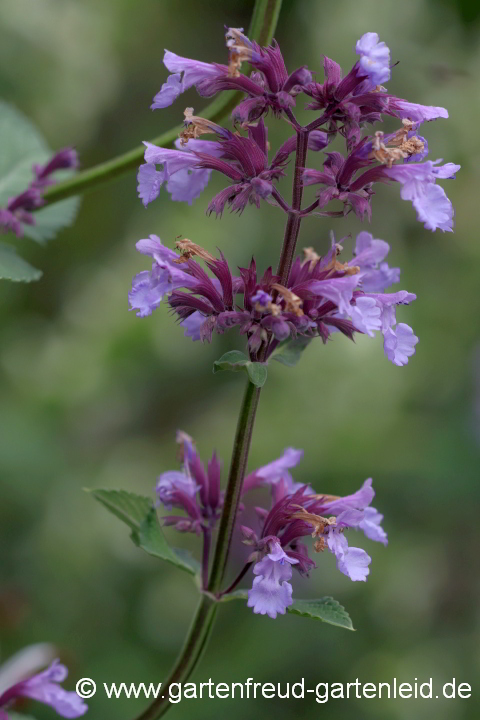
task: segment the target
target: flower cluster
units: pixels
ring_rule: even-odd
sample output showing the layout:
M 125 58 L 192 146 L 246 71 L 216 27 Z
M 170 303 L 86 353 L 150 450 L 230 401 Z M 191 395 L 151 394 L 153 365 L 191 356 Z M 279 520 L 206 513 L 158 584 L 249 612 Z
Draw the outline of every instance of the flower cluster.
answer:
M 342 247 L 333 242 L 328 255 L 321 257 L 310 248 L 304 250 L 304 259 L 297 258 L 292 267 L 286 286 L 282 286 L 270 267 L 259 278 L 253 258 L 248 268 L 240 268 L 238 277 L 233 275 L 223 254 L 220 260 L 189 240 L 176 241 L 182 255 L 166 248 L 156 236 L 137 242 L 137 249 L 153 258 L 152 270 L 139 273 L 134 279 L 129 298 L 131 307 L 142 317 L 151 314 L 167 294 L 169 305 L 185 329 L 185 334 L 195 340 L 211 341 L 213 332 L 222 333 L 235 326 L 247 337 L 250 356 L 255 359 L 261 347 L 268 343 L 266 361 L 282 341 L 300 336 L 310 339 L 319 336 L 325 343 L 332 333 L 338 331 L 352 339 L 356 331 L 373 337 L 377 331 L 383 332 L 385 355 L 396 365 L 406 365 L 418 339 L 409 326 L 401 323 L 396 327 L 396 306 L 408 304 L 416 298 L 414 294 L 403 291 L 389 293 L 383 292 L 399 280 L 400 270 L 389 266 L 384 260 L 390 249 L 386 242 L 374 238 L 370 233 L 362 232 L 357 236 L 353 260 L 343 264 L 337 260 Z M 206 272 L 193 256 L 202 257 L 212 275 Z
M 304 168 L 303 184 L 324 184 L 308 213 L 320 210 L 335 199 L 344 202 L 344 213 L 324 211 L 320 214 L 335 217 L 353 211 L 361 218 L 371 218 L 372 185 L 376 182 L 396 181 L 402 184 L 401 198 L 412 201 L 419 220 L 430 230 L 453 231 L 453 208 L 442 187 L 435 180 L 454 177 L 460 166 L 449 163 L 438 167 L 439 160 L 423 162 L 428 152 L 427 140 L 418 134 L 418 128 L 425 121 L 449 117 L 445 108 L 413 103 L 388 93 L 383 85 L 391 76 L 389 48 L 374 33 L 366 33 L 356 44 L 357 60 L 344 78 L 340 66 L 329 57 L 324 58 L 324 83 L 315 82 L 310 71 L 304 66 L 289 74 L 278 44 L 263 48 L 252 42 L 238 29 L 229 29 L 225 37 L 230 60 L 227 65 L 211 64 L 181 57 L 169 51 L 165 51 L 164 62 L 171 74 L 155 98 L 152 108 L 164 108 L 193 85 L 201 96 L 209 97 L 223 90 L 240 90 L 246 97 L 232 112 L 233 121 L 248 133 L 246 137 L 195 115 L 190 107 L 185 112 L 185 131 L 176 143 L 176 150 L 162 148 L 146 143 L 145 164 L 140 167 L 138 178 L 138 194 L 146 205 L 156 198 L 164 182 L 173 199 L 190 203 L 199 196 L 208 183 L 212 169 L 221 173 L 232 182 L 209 203 L 207 211 L 221 215 L 226 203 L 235 211 L 242 211 L 249 201 L 258 207 L 262 198 L 288 212 L 288 207 L 273 184 L 282 177 L 288 157 L 295 148 L 295 135 L 286 142 L 268 163 L 267 131 L 262 118 L 270 111 L 277 117 L 283 116 L 297 132 L 299 126 L 292 112 L 298 95 L 302 93 L 310 99 L 306 107 L 313 112 L 324 112 L 301 130 L 312 134 L 309 140 L 309 149 L 322 150 L 338 133 L 346 139 L 347 155 L 336 152 L 327 152 L 322 170 Z M 401 129 L 386 136 L 379 130 L 373 137 L 361 136 L 367 125 L 382 121 L 384 116 L 398 118 L 402 123 Z M 255 70 L 249 78 L 238 72 L 243 61 L 248 61 Z M 204 133 L 215 134 L 215 141 L 197 140 Z M 326 132 L 317 130 L 323 124 Z
M 83 700 L 76 692 L 65 690 L 60 684 L 65 680 L 68 674 L 67 668 L 56 659 L 47 669 L 28 677 L 19 677 L 7 687 L 1 687 L 0 694 L 0 720 L 8 720 L 8 714 L 6 709 L 18 699 L 25 698 L 31 699 L 50 706 L 63 718 L 77 718 L 87 713 L 88 707 Z M 0 668 L 0 685 L 2 680 L 3 668 Z M 19 671 L 22 664 L 26 662 L 17 662 Z M 10 681 L 13 673 L 9 672 Z M 12 666 L 10 661 L 10 671 Z
M 59 151 L 44 165 L 35 164 L 32 169 L 34 178 L 26 190 L 19 194 L 9 199 L 6 208 L 0 208 L 0 232 L 12 231 L 18 237 L 23 236 L 23 225 L 35 225 L 35 218 L 32 211 L 44 205 L 43 190 L 56 182 L 52 176 L 58 170 L 77 168 L 78 164 L 76 151 L 70 147 Z
M 249 526 L 240 525 L 243 541 L 251 550 L 246 567 L 253 565 L 254 583 L 248 594 L 248 605 L 255 613 L 266 614 L 273 619 L 293 603 L 291 581 L 293 569 L 306 576 L 316 566 L 304 541 L 309 535 L 314 538 L 313 548 L 316 553 L 328 550 L 335 555 L 337 568 L 353 581 L 365 581 L 369 573 L 370 557 L 363 549 L 349 546 L 345 533 L 349 529 L 360 530 L 370 539 L 387 545 L 387 536 L 381 525 L 383 517 L 371 504 L 374 496 L 371 479 L 366 480 L 360 490 L 351 495 L 340 497 L 316 493 L 311 487 L 294 481 L 290 472 L 302 459 L 303 451 L 288 447 L 281 457 L 247 475 L 242 486 L 242 501 L 248 492 L 261 487 L 270 487 L 272 496 L 272 508 L 254 507 L 260 524 L 257 532 Z M 156 493 L 160 503 L 168 510 L 175 506 L 184 510 L 185 516 L 166 516 L 162 518 L 164 525 L 174 525 L 178 531 L 198 532 L 213 528 L 221 504 L 219 463 L 214 453 L 206 473 L 190 438 L 180 431 L 176 437 L 182 448 L 182 470 L 163 473 L 158 479 Z M 238 523 L 245 505 L 241 502 L 237 519 Z

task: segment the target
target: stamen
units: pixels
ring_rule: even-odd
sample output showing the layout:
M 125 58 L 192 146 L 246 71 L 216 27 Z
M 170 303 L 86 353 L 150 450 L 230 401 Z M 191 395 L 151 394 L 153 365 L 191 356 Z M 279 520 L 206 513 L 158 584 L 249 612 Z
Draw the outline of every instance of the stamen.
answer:
M 424 143 L 419 137 L 415 136 L 408 138 L 408 133 L 415 129 L 415 124 L 409 119 L 402 119 L 403 127 L 397 131 L 393 137 L 388 140 L 387 144 L 384 143 L 384 134 L 380 131 L 376 131 L 372 146 L 372 151 L 369 156 L 390 168 L 396 160 L 402 160 L 413 155 L 420 153 L 424 150 Z
M 226 40 L 226 45 L 229 51 L 229 71 L 228 73 L 229 77 L 238 77 L 240 74 L 240 70 L 242 62 L 249 61 L 252 55 L 251 44 L 247 37 L 243 33 L 241 28 L 229 28 L 225 36 Z
M 322 258 L 315 251 L 313 247 L 303 248 L 304 259 L 302 262 L 302 268 L 305 264 L 310 263 L 309 270 L 312 271 L 317 263 Z
M 188 239 L 185 239 L 176 241 L 175 245 L 181 254 L 181 256 L 173 261 L 177 264 L 182 264 L 186 262 L 194 256 L 198 256 L 204 260 L 210 262 L 215 262 L 216 258 L 203 248 Z
M 194 110 L 190 107 L 187 107 L 184 112 L 185 119 L 184 122 L 184 130 L 179 135 L 181 145 L 185 146 L 190 139 L 196 139 L 204 134 L 208 134 L 217 133 L 218 130 L 222 130 L 218 125 L 200 116 L 193 115 Z
M 285 302 L 285 311 L 290 312 L 300 317 L 304 314 L 301 308 L 303 301 L 299 297 L 289 290 L 280 284 L 275 283 L 271 285 L 283 298 Z
M 325 546 L 324 534 L 325 530 L 328 526 L 336 524 L 336 517 L 326 518 L 303 510 L 303 511 L 293 514 L 293 518 L 301 520 L 313 526 L 312 538 L 316 538 L 314 545 L 315 552 L 322 552 Z

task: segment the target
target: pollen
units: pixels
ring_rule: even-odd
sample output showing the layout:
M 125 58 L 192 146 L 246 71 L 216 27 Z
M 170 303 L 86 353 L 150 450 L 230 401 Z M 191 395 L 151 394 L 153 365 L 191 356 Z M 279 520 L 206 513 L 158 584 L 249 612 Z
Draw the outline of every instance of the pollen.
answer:
M 186 262 L 194 256 L 197 256 L 208 262 L 215 262 L 216 258 L 203 248 L 188 239 L 184 239 L 176 241 L 175 245 L 181 254 L 181 256 L 173 261 L 177 264 L 182 264 Z
M 415 126 L 413 122 L 407 118 L 402 121 L 403 127 L 396 132 L 385 144 L 383 132 L 376 132 L 373 142 L 370 157 L 374 158 L 379 162 L 386 165 L 390 168 L 395 161 L 404 159 L 420 153 L 424 150 L 424 142 L 415 135 L 408 139 L 408 134 L 413 130 Z
M 184 130 L 179 135 L 180 141 L 182 146 L 186 145 L 190 139 L 196 139 L 204 134 L 211 134 L 216 132 L 218 128 L 216 124 L 200 116 L 195 116 L 193 108 L 187 107 L 184 112 Z
M 288 289 L 277 283 L 272 284 L 272 288 L 276 290 L 283 298 L 285 302 L 285 311 L 290 312 L 294 314 L 299 317 L 303 316 L 303 311 L 301 308 L 303 301 L 296 295 Z

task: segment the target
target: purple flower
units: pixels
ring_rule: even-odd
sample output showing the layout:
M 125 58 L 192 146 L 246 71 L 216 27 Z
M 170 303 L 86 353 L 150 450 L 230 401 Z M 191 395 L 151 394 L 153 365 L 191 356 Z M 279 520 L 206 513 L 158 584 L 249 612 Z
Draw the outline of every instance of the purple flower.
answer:
M 205 322 L 205 318 L 200 312 L 196 311 L 191 315 L 181 322 L 180 325 L 185 328 L 184 337 L 191 337 L 192 341 L 196 341 L 201 340 L 201 333 L 200 329 L 204 322 Z
M 141 240 L 136 245 L 138 251 L 151 256 L 153 260 L 152 271 L 142 271 L 134 277 L 129 297 L 130 309 L 135 310 L 138 317 L 145 317 L 151 314 L 160 304 L 164 296 L 171 293 L 175 287 L 188 287 L 196 283 L 185 270 L 184 266 L 176 263 L 180 256 L 173 251 L 165 247 L 157 236 L 151 235 L 149 239 Z
M 275 541 L 270 544 L 269 550 L 263 559 L 254 565 L 253 571 L 256 576 L 251 590 L 249 590 L 247 606 L 252 608 L 255 614 L 267 615 L 274 620 L 278 614 L 285 614 L 286 608 L 292 604 L 292 586 L 288 581 L 292 576 L 292 570 L 291 565 L 298 563 L 298 560 L 288 556 L 283 550 L 279 542 Z
M 412 328 L 403 323 L 399 323 L 395 329 L 388 329 L 384 334 L 384 351 L 389 360 L 399 367 L 408 364 L 408 358 L 415 353 L 415 346 L 418 342 L 418 337 L 414 335 Z
M 273 302 L 272 296 L 268 293 L 260 289 L 252 296 L 251 301 L 262 308 L 266 308 L 269 304 Z
M 162 473 L 158 478 L 155 489 L 157 500 L 157 505 L 162 504 L 169 512 L 174 508 L 178 508 L 184 511 L 186 516 L 170 515 L 162 517 L 163 525 L 174 526 L 178 531 L 199 533 L 213 528 L 219 517 L 223 503 L 223 498 L 220 488 L 221 465 L 214 451 L 205 469 L 191 438 L 180 430 L 177 434 L 177 442 L 180 447 L 180 454 L 182 465 L 181 470 L 173 470 Z
M 256 470 L 245 478 L 242 489 L 242 494 L 257 487 L 264 486 L 275 486 L 281 486 L 281 490 L 282 494 L 289 494 L 294 492 L 302 485 L 299 483 L 295 483 L 289 471 L 292 468 L 297 466 L 303 457 L 304 451 L 295 449 L 290 447 L 285 449 L 280 458 Z
M 426 106 L 409 102 L 405 100 L 388 95 L 388 113 L 400 118 L 404 118 L 420 124 L 425 121 L 430 121 L 439 118 L 449 118 L 448 112 L 444 107 Z
M 53 707 L 58 714 L 66 718 L 77 718 L 87 713 L 88 707 L 80 696 L 75 691 L 67 691 L 60 685 L 66 678 L 68 674 L 67 668 L 56 659 L 47 669 L 25 680 L 19 682 L 6 690 L 0 697 L 0 713 L 2 713 L 1 708 L 18 698 L 29 698 Z M 4 712 L 4 717 L 8 716 Z
M 444 231 L 453 232 L 453 207 L 443 188 L 435 184 L 437 178 L 452 178 L 461 166 L 448 163 L 439 167 L 434 166 L 441 161 L 438 160 L 434 162 L 430 161 L 400 165 L 395 165 L 390 168 L 384 168 L 384 175 L 402 183 L 401 195 L 402 199 L 411 201 L 417 212 L 418 220 L 424 223 L 425 228 L 433 231 L 438 228 Z
M 364 34 L 356 44 L 356 52 L 360 57 L 359 63 L 360 69 L 363 74 L 367 75 L 373 86 L 381 85 L 389 80 L 390 76 L 390 53 L 389 49 L 384 42 L 379 42 L 378 34 L 373 32 L 369 32 Z
M 357 235 L 354 253 L 354 257 L 348 265 L 360 267 L 360 273 L 362 289 L 367 293 L 374 292 L 381 292 L 400 280 L 400 268 L 390 268 L 387 262 L 382 262 L 386 257 L 390 250 L 390 246 L 385 241 L 378 239 L 374 239 L 370 233 L 363 231 Z
M 168 70 L 172 73 L 167 79 L 154 99 L 151 109 L 162 109 L 171 105 L 176 99 L 181 94 L 191 87 L 196 86 L 204 80 L 213 79 L 226 73 L 227 69 L 226 67 L 190 59 L 179 56 L 172 52 L 166 50 L 163 61 Z

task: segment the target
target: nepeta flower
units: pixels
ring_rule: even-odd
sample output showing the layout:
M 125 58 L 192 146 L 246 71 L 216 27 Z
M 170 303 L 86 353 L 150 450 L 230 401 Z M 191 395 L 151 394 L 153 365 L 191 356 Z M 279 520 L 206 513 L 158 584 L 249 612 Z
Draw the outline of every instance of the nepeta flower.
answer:
M 304 451 L 289 447 L 285 449 L 283 455 L 278 459 L 256 470 L 248 475 L 244 480 L 242 488 L 242 494 L 251 490 L 257 487 L 268 486 L 272 488 L 273 497 L 277 499 L 298 490 L 301 484 L 294 481 L 289 470 L 294 467 L 296 467 L 303 457 Z
M 316 553 L 328 549 L 335 555 L 338 569 L 354 581 L 365 581 L 368 575 L 371 559 L 363 549 L 349 546 L 344 532 L 349 529 L 361 530 L 370 539 L 387 545 L 387 536 L 381 525 L 383 517 L 371 504 L 374 496 L 372 480 L 368 479 L 356 493 L 343 497 L 334 497 L 315 493 L 305 485 L 300 485 L 293 491 L 283 495 L 277 500 L 269 512 L 257 507 L 257 514 L 263 523 L 260 538 L 251 528 L 241 527 L 245 544 L 255 547 L 248 560 L 255 563 L 253 571 L 256 577 L 248 594 L 248 606 L 253 608 L 256 613 L 267 614 L 274 619 L 277 614 L 283 614 L 292 602 L 292 587 L 288 581 L 292 576 L 292 564 L 302 575 L 307 575 L 315 563 L 309 556 L 308 549 L 302 539 L 312 534 Z
M 378 34 L 373 32 L 369 32 L 364 34 L 356 44 L 356 53 L 360 56 L 359 65 L 361 72 L 367 76 L 374 86 L 381 85 L 390 79 L 390 52 L 385 42 L 379 42 Z
M 160 90 L 155 97 L 150 109 L 162 109 L 171 105 L 177 97 L 191 87 L 196 86 L 204 80 L 211 79 L 223 74 L 229 69 L 225 67 L 186 58 L 179 56 L 172 52 L 165 50 L 163 63 L 172 74 L 162 86 Z
M 157 504 L 162 504 L 169 512 L 174 508 L 181 508 L 187 516 L 169 515 L 162 518 L 164 525 L 173 525 L 179 532 L 193 532 L 198 533 L 212 528 L 218 520 L 223 503 L 223 495 L 220 490 L 221 465 L 214 451 L 205 469 L 192 440 L 187 434 L 180 431 L 177 434 L 177 442 L 180 446 L 181 470 L 168 471 L 161 474 L 158 479 L 156 485 Z
M 256 576 L 252 588 L 248 593 L 247 606 L 252 608 L 255 614 L 267 615 L 274 620 L 278 614 L 285 614 L 286 608 L 292 604 L 292 586 L 288 581 L 292 576 L 291 564 L 297 564 L 298 560 L 287 555 L 282 548 L 278 540 L 274 540 L 269 545 L 267 553 L 262 560 L 254 565 L 253 572 Z
M 83 699 L 73 691 L 67 691 L 60 685 L 66 678 L 68 674 L 67 668 L 56 659 L 47 669 L 26 679 L 21 680 L 4 691 L 0 696 L 0 718 L 8 718 L 8 714 L 2 709 L 7 707 L 18 698 L 28 698 L 49 705 L 61 716 L 67 718 L 76 718 L 85 714 L 88 708 Z

